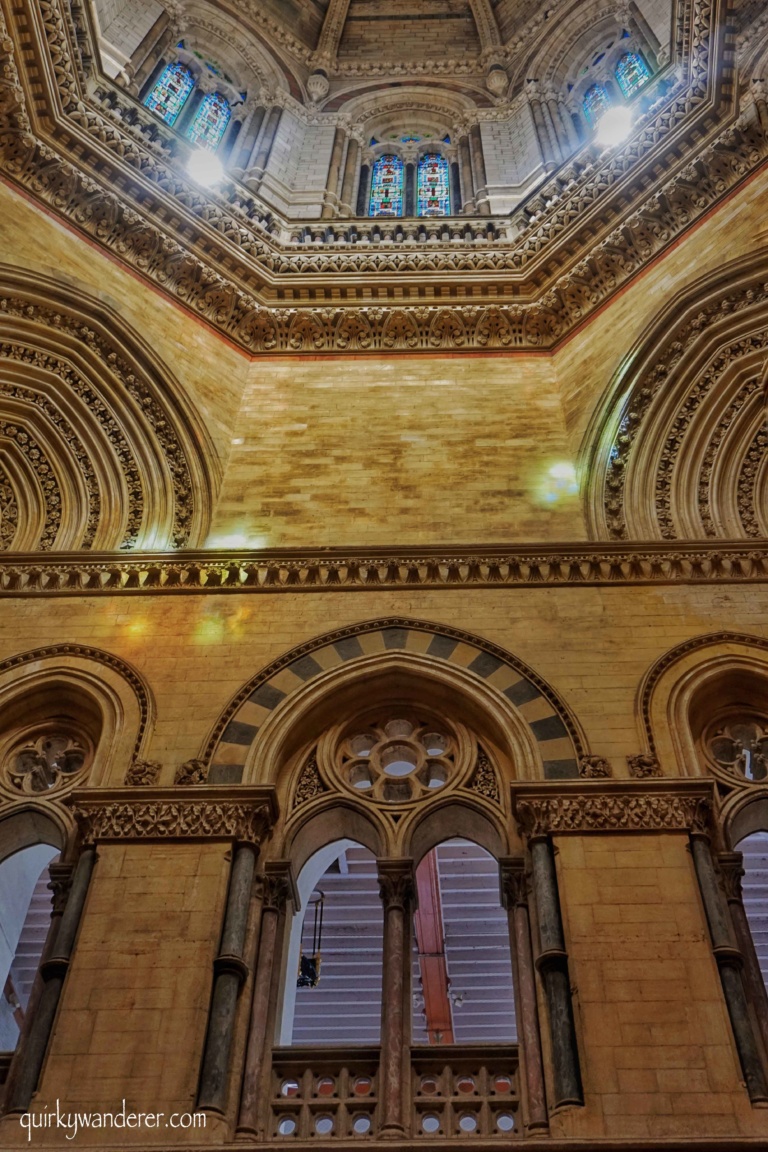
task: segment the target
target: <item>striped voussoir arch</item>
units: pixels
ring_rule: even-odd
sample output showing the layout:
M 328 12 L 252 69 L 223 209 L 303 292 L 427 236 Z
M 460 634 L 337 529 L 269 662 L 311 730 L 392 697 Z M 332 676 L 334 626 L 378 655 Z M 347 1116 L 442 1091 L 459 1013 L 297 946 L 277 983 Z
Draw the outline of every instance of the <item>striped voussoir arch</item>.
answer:
M 579 774 L 578 761 L 585 752 L 577 725 L 568 710 L 545 681 L 510 653 L 467 632 L 430 623 L 398 618 L 361 623 L 320 636 L 284 654 L 245 685 L 227 707 L 210 738 L 203 758 L 210 764 L 209 783 L 240 783 L 248 752 L 269 714 L 298 688 L 316 676 L 353 659 L 396 650 L 417 653 L 461 667 L 488 682 L 511 701 L 526 720 L 540 749 L 546 779 L 576 778 Z

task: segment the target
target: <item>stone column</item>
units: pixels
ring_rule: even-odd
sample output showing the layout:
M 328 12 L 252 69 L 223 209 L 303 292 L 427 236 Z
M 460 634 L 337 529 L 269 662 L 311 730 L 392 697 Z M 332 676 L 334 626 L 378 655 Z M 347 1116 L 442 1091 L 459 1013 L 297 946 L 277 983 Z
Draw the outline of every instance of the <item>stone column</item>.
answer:
M 218 955 L 214 963 L 214 983 L 198 1098 L 198 1107 L 223 1113 L 226 1105 L 227 1083 L 237 1001 L 248 970 L 243 954 L 253 878 L 258 851 L 254 844 L 245 843 L 237 846 L 234 852 L 223 931 Z
M 538 89 L 533 82 L 529 81 L 526 91 L 540 147 L 545 169 L 552 169 L 555 165 L 555 156 L 550 135 L 546 122 Z
M 502 897 L 508 916 L 511 950 L 515 975 L 516 1011 L 520 1026 L 522 1058 L 525 1075 L 527 1107 L 528 1114 L 526 1128 L 530 1131 L 548 1130 L 549 1126 L 539 1024 L 534 962 L 532 953 L 528 901 L 528 879 L 523 858 L 505 858 L 500 861 Z
M 253 190 L 257 190 L 267 167 L 282 114 L 282 106 L 275 105 L 270 109 L 255 157 L 249 166 L 246 182 L 247 186 Z
M 191 124 L 206 94 L 199 85 L 196 85 L 185 102 L 173 127 L 178 132 L 183 135 Z
M 475 209 L 478 214 L 490 215 L 490 206 L 488 201 L 487 180 L 483 151 L 481 131 L 479 124 L 474 124 L 471 128 L 469 134 L 470 150 L 475 193 Z
M 410 1004 L 411 924 L 415 888 L 412 860 L 384 859 L 379 861 L 378 872 L 380 892 L 384 907 L 382 1015 L 379 1091 L 381 1114 L 380 1136 L 398 1138 L 406 1135 L 405 1112 L 407 1101 L 404 1096 L 408 1082 L 407 1069 L 410 1062 Z
M 461 178 L 462 198 L 464 209 L 468 212 L 474 211 L 475 203 L 475 189 L 472 170 L 468 136 L 464 135 L 459 138 L 458 146 L 460 174 Z
M 250 1023 L 237 1132 L 259 1135 L 261 1126 L 267 1075 L 271 1062 L 270 1021 L 274 1021 L 277 988 L 279 983 L 279 927 L 283 918 L 287 901 L 293 892 L 289 866 L 281 861 L 266 865 L 263 881 L 262 912 Z
M 337 202 L 337 196 L 342 156 L 345 140 L 344 130 L 340 127 L 336 127 L 332 149 L 327 179 L 324 204 L 321 213 L 321 218 L 325 219 L 332 218 L 335 214 L 335 206 Z
M 718 884 L 708 838 L 705 833 L 696 831 L 691 834 L 691 850 L 710 932 L 711 939 L 745 1081 L 750 1099 L 753 1103 L 768 1102 L 768 1084 L 753 1029 L 742 977 L 743 958 L 736 944 L 726 902 Z
M 404 175 L 404 205 L 403 216 L 408 217 L 416 216 L 416 166 L 414 162 L 410 161 L 405 164 Z
M 558 99 L 556 105 L 560 122 L 563 128 L 563 134 L 570 151 L 576 150 L 579 146 L 580 142 L 572 114 L 562 99 Z
M 368 215 L 371 169 L 368 163 L 361 164 L 356 207 L 356 215 L 359 217 L 364 217 Z
M 49 956 L 40 965 L 42 986 L 21 1059 L 15 1072 L 12 1094 L 8 1094 L 6 1107 L 9 1112 L 26 1111 L 35 1092 L 48 1044 L 65 977 L 69 968 L 72 952 L 96 858 L 96 849 L 92 844 L 83 849 L 74 872 L 70 889 Z
M 461 210 L 462 204 L 460 174 L 458 162 L 454 160 L 450 162 L 451 206 L 451 214 L 456 216 Z
M 540 835 L 530 840 L 534 890 L 541 948 L 536 964 L 542 976 L 547 997 L 552 1056 L 555 1099 L 552 1106 L 557 1107 L 567 1104 L 583 1104 L 583 1093 L 570 990 L 567 955 L 562 924 L 553 846 L 548 835 Z
M 741 880 L 744 874 L 743 857 L 740 852 L 718 854 L 718 861 L 733 925 L 736 943 L 744 960 L 744 982 L 750 1006 L 754 1012 L 756 1022 L 763 1044 L 764 1052 L 768 1055 L 768 996 L 747 915 L 744 906 Z
M 237 146 L 233 151 L 233 163 L 232 168 L 234 173 L 241 174 L 247 169 L 256 141 L 266 113 L 264 105 L 254 105 L 244 122 L 237 142 Z
M 339 206 L 340 215 L 349 216 L 353 215 L 355 186 L 358 176 L 360 149 L 359 141 L 351 135 L 348 145 L 344 167 L 344 173 Z

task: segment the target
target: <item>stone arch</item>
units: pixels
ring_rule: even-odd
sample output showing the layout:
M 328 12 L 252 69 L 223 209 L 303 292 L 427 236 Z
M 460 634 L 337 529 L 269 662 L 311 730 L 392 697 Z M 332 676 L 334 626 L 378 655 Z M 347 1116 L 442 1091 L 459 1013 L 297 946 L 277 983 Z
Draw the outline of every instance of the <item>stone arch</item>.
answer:
M 765 284 L 765 251 L 705 277 L 667 303 L 622 362 L 584 442 L 585 473 L 591 477 L 586 506 L 592 536 L 605 539 L 761 538 L 768 533 L 768 436 L 765 431 L 766 364 L 768 359 L 768 289 Z
M 553 689 L 527 665 L 500 647 L 469 633 L 432 623 L 397 617 L 364 622 L 320 636 L 286 653 L 250 680 L 233 698 L 215 726 L 202 756 L 210 766 L 211 781 L 232 782 L 242 781 L 246 764 L 259 755 L 261 779 L 274 775 L 283 752 L 279 735 L 268 749 L 265 738 L 275 726 L 265 727 L 272 713 L 294 693 L 299 692 L 319 676 L 346 663 L 399 652 L 419 657 L 423 666 L 461 671 L 463 678 L 488 692 L 507 716 L 520 717 L 520 748 L 529 747 L 528 770 L 532 777 L 534 762 L 547 779 L 578 776 L 578 760 L 585 750 L 585 741 L 575 717 Z
M 76 834 L 76 823 L 67 810 L 58 805 L 30 803 L 0 811 L 0 863 L 17 852 L 29 847 L 44 844 L 49 844 L 57 848 L 63 856 Z
M 143 678 L 133 667 L 119 657 L 88 646 L 65 644 L 40 648 L 16 655 L 0 662 L 0 761 L 13 743 L 15 728 L 28 717 L 27 703 L 32 701 L 34 716 L 44 720 L 48 699 L 52 716 L 79 707 L 79 719 L 88 731 L 93 747 L 93 762 L 86 781 L 92 785 L 121 783 L 130 764 L 142 754 L 154 721 L 155 711 L 154 701 Z M 0 773 L 0 797 L 12 803 L 19 800 L 18 792 Z
M 460 803 L 454 797 L 444 803 L 434 805 L 422 814 L 417 812 L 408 827 L 405 854 L 413 859 L 415 866 L 434 848 L 447 839 L 458 837 L 468 840 L 482 848 L 498 862 L 502 856 L 509 854 L 512 849 L 510 842 L 511 829 L 509 823 L 499 819 L 494 820 L 489 812 L 462 796 Z
M 218 479 L 207 462 L 216 459 L 208 434 L 180 385 L 134 331 L 108 307 L 68 284 L 0 265 L 0 481 L 6 506 L 0 521 L 0 547 L 18 550 L 50 550 L 184 547 L 200 543 L 208 530 L 213 491 Z
M 701 728 L 712 712 L 723 705 L 744 702 L 761 691 L 768 694 L 768 640 L 747 634 L 722 631 L 693 638 L 668 650 L 649 670 L 640 685 L 637 704 L 645 746 L 672 775 L 707 775 L 698 744 Z

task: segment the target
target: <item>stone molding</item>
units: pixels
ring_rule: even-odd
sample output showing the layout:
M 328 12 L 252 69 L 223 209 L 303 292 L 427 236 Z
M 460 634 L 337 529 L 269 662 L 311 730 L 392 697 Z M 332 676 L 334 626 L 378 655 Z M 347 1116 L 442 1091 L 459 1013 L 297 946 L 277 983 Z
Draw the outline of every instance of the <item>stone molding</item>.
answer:
M 561 833 L 660 831 L 693 831 L 709 833 L 713 791 L 711 782 L 666 780 L 662 783 L 649 782 L 640 789 L 634 782 L 612 781 L 598 781 L 559 782 L 557 786 L 512 785 L 513 809 L 521 834 L 528 839 Z
M 204 791 L 191 788 L 182 796 L 175 789 L 155 788 L 149 798 L 147 789 L 89 789 L 75 792 L 68 802 L 86 844 L 114 840 L 133 840 L 222 839 L 244 841 L 258 845 L 269 835 L 277 817 L 277 805 L 273 789 L 267 786 L 238 788 L 236 800 L 230 789 L 205 786 Z
M 28 13 L 43 52 L 56 59 L 50 70 L 25 59 L 23 83 L 35 96 L 36 109 L 57 122 L 49 142 L 34 137 L 10 39 L 0 35 L 0 168 L 12 181 L 250 353 L 292 353 L 550 348 L 768 158 L 768 141 L 751 105 L 740 120 L 730 87 L 732 47 L 722 43 L 712 0 L 690 0 L 682 5 L 683 80 L 643 117 L 628 145 L 601 155 L 589 144 L 540 189 L 516 218 L 506 218 L 503 241 L 486 245 L 438 236 L 412 245 L 338 243 L 286 243 L 278 238 L 288 225 L 264 210 L 237 184 L 222 187 L 221 194 L 205 195 L 168 165 L 179 143 L 156 122 L 129 133 L 120 116 L 109 116 L 87 95 L 80 43 L 63 0 L 42 0 L 39 13 Z M 404 295 L 402 307 L 378 306 L 371 295 L 390 279 Z M 309 276 L 316 301 L 340 299 L 326 308 L 300 305 Z M 458 297 L 449 308 L 430 303 L 449 281 Z M 487 301 L 468 303 L 480 273 Z M 653 169 L 655 190 L 649 198 L 642 172 Z M 509 296 L 513 281 L 519 303 L 507 304 L 498 295 Z M 587 253 L 575 267 L 571 255 L 577 248 Z M 285 305 L 272 307 L 277 284 Z M 49 130 L 50 119 L 39 123 L 41 135 Z M 128 98 L 115 86 L 114 101 Z M 421 274 L 404 282 L 402 272 Z M 426 294 L 417 306 L 406 300 Z
M 396 551 L 373 547 L 357 554 L 341 549 L 294 550 L 241 553 L 220 550 L 135 554 L 128 557 L 123 553 L 58 553 L 55 559 L 40 553 L 3 553 L 0 562 L 0 597 L 67 595 L 139 595 L 146 592 L 170 594 L 256 592 L 378 591 L 390 588 L 524 587 L 561 585 L 724 584 L 765 583 L 768 579 L 768 544 L 748 541 L 677 542 L 674 548 L 654 543 L 610 542 L 594 547 L 584 542 L 557 545 L 461 547 L 442 552 L 411 546 Z

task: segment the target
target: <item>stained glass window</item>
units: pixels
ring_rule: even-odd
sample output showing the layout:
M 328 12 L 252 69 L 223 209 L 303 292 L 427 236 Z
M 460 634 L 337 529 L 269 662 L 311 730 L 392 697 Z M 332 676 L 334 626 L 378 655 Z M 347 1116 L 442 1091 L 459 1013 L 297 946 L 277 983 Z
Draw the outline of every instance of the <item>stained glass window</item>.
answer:
M 194 86 L 194 79 L 191 72 L 179 62 L 173 62 L 166 67 L 157 83 L 144 101 L 145 105 L 169 125 L 173 125 Z
M 583 106 L 585 114 L 590 125 L 596 126 L 602 116 L 610 106 L 610 100 L 607 92 L 605 88 L 602 84 L 593 84 L 586 92 L 583 98 Z
M 417 216 L 442 216 L 450 214 L 449 166 L 446 158 L 437 153 L 427 153 L 420 158 L 418 166 L 418 189 Z
M 651 73 L 644 59 L 637 53 L 625 53 L 619 60 L 615 69 L 616 78 L 624 97 L 628 99 L 643 86 L 650 79 Z
M 394 154 L 380 156 L 373 165 L 369 211 L 369 216 L 381 216 L 396 217 L 403 215 L 403 184 L 404 168 L 402 159 Z
M 210 151 L 215 151 L 220 142 L 231 116 L 231 108 L 225 97 L 218 93 L 209 93 L 203 100 L 187 132 L 188 138 L 195 144 Z

